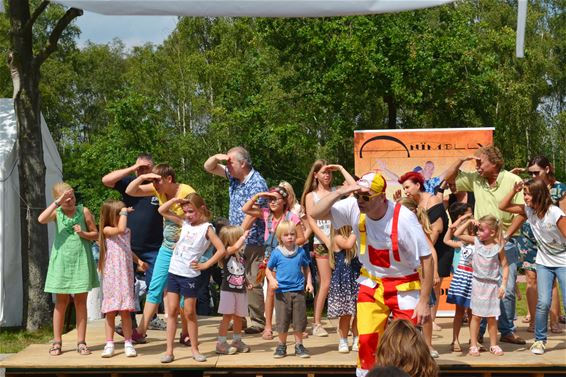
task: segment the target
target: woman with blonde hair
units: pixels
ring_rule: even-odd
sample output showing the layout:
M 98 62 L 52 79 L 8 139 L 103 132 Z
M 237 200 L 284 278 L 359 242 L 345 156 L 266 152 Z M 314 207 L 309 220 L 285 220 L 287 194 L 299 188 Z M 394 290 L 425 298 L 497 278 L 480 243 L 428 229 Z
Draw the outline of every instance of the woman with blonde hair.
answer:
M 439 374 L 439 368 L 431 356 L 427 345 L 418 329 L 409 320 L 400 319 L 396 319 L 388 325 L 379 342 L 377 350 L 377 366 L 395 366 L 400 368 L 412 377 L 437 377 Z

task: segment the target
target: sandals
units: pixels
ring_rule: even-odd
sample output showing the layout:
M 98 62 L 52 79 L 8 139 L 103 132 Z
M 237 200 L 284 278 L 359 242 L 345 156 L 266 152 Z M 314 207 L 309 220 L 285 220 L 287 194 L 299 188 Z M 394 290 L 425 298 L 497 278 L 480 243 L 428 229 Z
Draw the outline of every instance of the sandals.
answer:
M 53 341 L 49 350 L 49 354 L 52 356 L 58 356 L 62 354 L 62 345 L 61 341 Z
M 471 346 L 467 355 L 476 357 L 480 356 L 480 352 L 477 346 Z
M 495 346 L 491 346 L 490 349 L 490 353 L 491 353 L 496 356 L 500 356 L 504 355 L 504 353 L 502 349 L 498 346 L 497 345 Z
M 461 347 L 459 343 L 451 343 L 450 348 L 451 352 L 462 352 L 462 351 Z
M 272 330 L 266 329 L 265 328 L 262 334 L 262 339 L 267 340 L 273 340 L 273 335 Z
M 550 329 L 551 333 L 560 334 L 563 332 L 563 331 L 559 323 L 556 323 L 552 325 L 551 324 Z
M 77 343 L 77 352 L 81 355 L 90 355 L 91 353 L 91 352 L 88 348 L 85 342 L 84 341 L 82 342 Z

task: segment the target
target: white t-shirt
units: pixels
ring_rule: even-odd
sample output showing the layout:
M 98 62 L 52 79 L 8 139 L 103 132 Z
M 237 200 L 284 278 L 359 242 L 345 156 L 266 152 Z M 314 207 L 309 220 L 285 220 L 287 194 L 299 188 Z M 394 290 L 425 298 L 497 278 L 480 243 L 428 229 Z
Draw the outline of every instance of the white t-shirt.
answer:
M 538 217 L 532 208 L 525 206 L 525 211 L 529 222 L 537 243 L 538 250 L 536 258 L 536 263 L 549 267 L 566 267 L 566 238 L 560 232 L 557 226 L 557 223 L 561 217 L 566 216 L 564 212 L 557 206 L 551 205 L 545 215 L 542 219 Z
M 367 249 L 365 253 L 361 254 L 358 246 L 359 259 L 362 264 L 371 275 L 377 277 L 401 277 L 414 274 L 420 263 L 420 257 L 429 256 L 431 252 L 423 230 L 415 214 L 405 207 L 401 207 L 398 222 L 398 242 L 400 262 L 395 261 L 391 248 L 392 244 L 391 238 L 392 226 L 395 203 L 388 200 L 388 206 L 386 214 L 380 220 L 373 220 L 366 216 L 366 235 Z M 331 207 L 332 223 L 336 229 L 346 225 L 352 226 L 359 244 L 360 240 L 359 223 L 360 211 L 355 198 L 351 197 L 337 202 Z M 375 282 L 367 278 L 359 283 L 372 287 L 376 286 Z
M 180 236 L 172 255 L 169 268 L 169 272 L 173 274 L 185 277 L 196 277 L 200 275 L 200 271 L 191 268 L 190 264 L 194 261 L 198 262 L 203 253 L 208 249 L 210 242 L 206 236 L 209 227 L 213 225 L 207 222 L 194 226 L 184 220 L 182 227 Z

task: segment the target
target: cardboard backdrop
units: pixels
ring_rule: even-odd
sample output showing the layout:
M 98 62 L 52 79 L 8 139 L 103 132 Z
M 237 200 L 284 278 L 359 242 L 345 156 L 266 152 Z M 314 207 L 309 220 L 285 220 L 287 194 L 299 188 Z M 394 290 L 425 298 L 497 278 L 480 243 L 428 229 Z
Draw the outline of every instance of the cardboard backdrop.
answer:
M 387 180 L 387 194 L 390 199 L 394 191 L 402 187 L 397 181 L 398 177 L 407 172 L 422 169 L 427 169 L 432 173 L 432 177 L 440 176 L 458 157 L 473 155 L 478 148 L 493 143 L 493 128 L 474 128 L 472 129 L 428 129 L 406 130 L 378 130 L 356 131 L 354 138 L 355 166 L 355 175 L 360 176 L 369 171 L 376 170 L 381 172 Z M 454 312 L 454 306 L 446 303 L 446 297 L 451 279 L 445 278 L 441 287 L 441 293 L 438 316 L 452 316 Z M 470 161 L 463 164 L 461 170 L 470 171 L 475 170 L 475 163 Z

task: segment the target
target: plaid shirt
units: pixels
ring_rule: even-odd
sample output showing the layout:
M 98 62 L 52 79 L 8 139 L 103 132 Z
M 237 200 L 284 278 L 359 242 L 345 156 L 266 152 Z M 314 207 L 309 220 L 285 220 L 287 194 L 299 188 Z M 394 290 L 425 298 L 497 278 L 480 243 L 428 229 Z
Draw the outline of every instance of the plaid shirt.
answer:
M 262 192 L 266 192 L 268 189 L 265 179 L 256 170 L 252 169 L 242 182 L 241 182 L 229 175 L 226 169 L 226 175 L 229 180 L 229 195 L 230 199 L 229 212 L 229 221 L 231 225 L 241 225 L 246 215 L 242 210 L 243 205 L 256 194 Z M 245 244 L 258 245 L 264 245 L 264 225 L 263 220 L 258 219 L 254 223 Z M 262 206 L 265 204 L 263 199 L 259 201 Z

